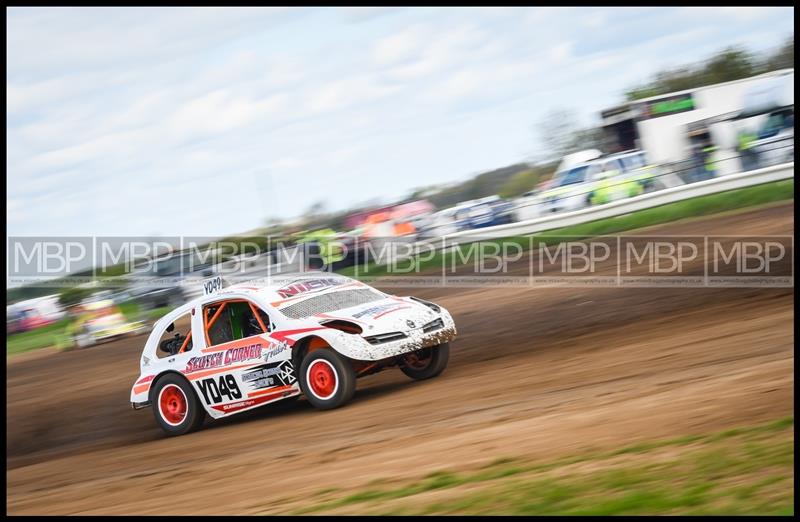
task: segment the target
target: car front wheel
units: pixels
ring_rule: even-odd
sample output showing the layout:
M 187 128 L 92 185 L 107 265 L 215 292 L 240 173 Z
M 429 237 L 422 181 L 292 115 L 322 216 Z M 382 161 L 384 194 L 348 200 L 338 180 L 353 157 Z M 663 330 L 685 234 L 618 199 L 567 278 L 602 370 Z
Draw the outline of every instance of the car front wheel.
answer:
M 300 387 L 305 397 L 315 408 L 325 410 L 343 406 L 354 396 L 356 376 L 351 364 L 342 356 L 330 348 L 322 348 L 309 353 L 303 360 L 300 366 L 299 379 Z
M 447 365 L 449 360 L 449 343 L 445 343 L 440 345 L 422 349 L 403 355 L 400 359 L 400 368 L 403 373 L 409 377 L 416 380 L 422 380 L 432 378 L 437 376 L 443 372 Z

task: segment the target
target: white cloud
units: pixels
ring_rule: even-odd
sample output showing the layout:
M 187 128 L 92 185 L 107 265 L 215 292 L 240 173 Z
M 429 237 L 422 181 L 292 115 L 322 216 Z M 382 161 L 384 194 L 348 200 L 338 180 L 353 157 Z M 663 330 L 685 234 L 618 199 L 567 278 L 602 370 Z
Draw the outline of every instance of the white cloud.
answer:
M 550 58 L 553 63 L 559 64 L 564 62 L 570 58 L 573 46 L 573 42 L 569 41 L 565 41 L 557 44 L 551 47 L 548 52 Z
M 307 94 L 307 102 L 306 106 L 312 114 L 316 114 L 340 110 L 351 106 L 373 101 L 391 95 L 399 90 L 398 86 L 381 82 L 376 75 L 363 74 L 338 80 L 310 89 Z
M 296 169 L 305 165 L 304 161 L 298 158 L 292 157 L 283 157 L 274 162 L 270 166 L 271 168 L 280 170 L 289 169 Z
M 391 65 L 406 60 L 419 54 L 424 48 L 424 41 L 431 36 L 432 31 L 430 27 L 422 24 L 417 24 L 396 33 L 380 39 L 374 47 L 373 52 L 373 57 L 376 63 L 380 65 Z
M 84 73 L 67 75 L 36 82 L 27 83 L 7 81 L 7 104 L 9 114 L 16 115 L 30 110 L 37 111 L 42 105 L 49 104 L 62 100 L 90 94 L 105 86 L 110 86 L 114 82 L 109 80 L 107 75 L 99 73 Z
M 207 134 L 219 134 L 244 126 L 255 121 L 267 118 L 278 113 L 286 104 L 289 95 L 283 94 L 278 94 L 259 100 L 255 100 L 240 96 L 227 89 L 220 89 L 190 100 L 179 107 L 177 111 L 168 119 L 168 127 L 177 135 L 184 138 Z
M 607 12 L 601 11 L 598 10 L 587 15 L 582 18 L 582 23 L 587 27 L 593 29 L 597 29 L 601 28 L 607 24 L 608 16 Z
M 485 58 L 487 48 L 493 53 L 497 53 L 502 50 L 500 46 L 489 40 L 486 32 L 476 28 L 472 23 L 439 31 L 428 31 L 423 34 L 416 34 L 420 30 L 414 29 L 389 37 L 390 40 L 396 38 L 400 41 L 413 41 L 414 45 L 408 44 L 404 49 L 413 48 L 415 52 L 408 51 L 403 53 L 403 61 L 388 71 L 390 77 L 405 80 L 410 80 L 446 72 L 453 67 L 480 58 Z M 401 60 L 394 60 L 387 63 L 398 62 Z
M 356 144 L 354 145 L 346 146 L 336 149 L 333 153 L 329 155 L 327 163 L 332 166 L 340 166 L 347 163 L 366 148 L 361 144 Z

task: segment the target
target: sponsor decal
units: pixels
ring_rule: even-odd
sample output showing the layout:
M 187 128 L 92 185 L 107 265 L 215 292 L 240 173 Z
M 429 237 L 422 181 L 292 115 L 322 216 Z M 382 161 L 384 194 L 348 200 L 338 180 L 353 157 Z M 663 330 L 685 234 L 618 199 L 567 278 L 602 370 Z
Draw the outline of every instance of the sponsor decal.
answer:
M 402 304 L 392 303 L 387 303 L 389 304 L 384 304 L 370 307 L 360 311 L 352 315 L 353 318 L 360 318 L 366 316 L 375 316 L 383 312 L 392 311 L 403 308 L 408 307 Z
M 258 399 L 250 399 L 238 403 L 225 405 L 215 408 L 224 411 L 234 411 L 251 406 L 263 401 L 264 400 L 259 401 Z
M 262 343 L 256 343 L 249 345 L 235 348 L 231 348 L 224 351 L 198 357 L 190 358 L 183 373 L 188 373 L 201 370 L 225 366 L 238 362 L 254 359 L 261 359 Z
M 198 386 L 207 404 L 218 404 L 224 400 L 231 401 L 243 398 L 242 392 L 236 382 L 235 377 L 231 374 L 216 377 L 204 379 L 197 381 Z
M 284 360 L 263 365 L 256 367 L 242 375 L 242 381 L 249 384 L 252 390 L 257 390 L 277 386 L 283 386 L 292 385 L 296 380 L 294 368 L 290 360 Z
M 646 103 L 642 106 L 641 115 L 641 119 L 649 119 L 692 110 L 696 108 L 695 102 L 692 93 L 678 95 L 651 101 Z
M 237 402 L 211 406 L 216 410 L 226 413 L 230 413 L 254 406 L 259 404 L 276 400 L 286 393 L 284 392 L 275 392 L 277 393 L 252 398 Z
M 264 361 L 268 361 L 281 353 L 285 350 L 289 348 L 289 344 L 284 340 L 282 340 L 277 343 L 270 344 L 270 348 L 264 357 Z
M 347 280 L 335 278 L 321 278 L 296 283 L 286 286 L 277 290 L 277 293 L 283 298 L 287 298 L 296 296 L 305 293 L 314 292 L 348 283 Z

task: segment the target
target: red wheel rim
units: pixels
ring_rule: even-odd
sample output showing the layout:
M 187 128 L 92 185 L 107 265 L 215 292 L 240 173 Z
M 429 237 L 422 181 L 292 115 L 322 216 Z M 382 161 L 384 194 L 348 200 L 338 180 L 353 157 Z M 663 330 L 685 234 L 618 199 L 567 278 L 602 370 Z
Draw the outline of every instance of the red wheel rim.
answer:
M 429 348 L 406 354 L 403 359 L 405 365 L 410 368 L 418 370 L 422 370 L 426 368 L 431 364 L 432 358 L 432 352 Z
M 187 402 L 186 397 L 182 389 L 173 384 L 169 384 L 160 390 L 159 399 L 159 410 L 164 421 L 173 426 L 180 425 L 186 417 L 187 411 Z
M 332 365 L 327 360 L 318 360 L 311 364 L 307 371 L 307 381 L 311 391 L 318 399 L 327 399 L 334 395 L 338 388 L 338 384 L 336 372 Z

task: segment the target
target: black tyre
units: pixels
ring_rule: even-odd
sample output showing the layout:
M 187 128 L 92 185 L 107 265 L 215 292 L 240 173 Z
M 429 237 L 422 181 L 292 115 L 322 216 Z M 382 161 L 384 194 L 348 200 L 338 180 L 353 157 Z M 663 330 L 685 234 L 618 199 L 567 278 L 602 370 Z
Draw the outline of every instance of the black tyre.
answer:
M 356 376 L 350 362 L 330 348 L 322 348 L 314 351 L 305 356 L 300 366 L 299 383 L 304 396 L 315 408 L 325 410 L 339 407 L 347 403 L 354 396 Z
M 184 378 L 175 374 L 168 374 L 158 380 L 151 390 L 150 395 L 150 401 L 157 424 L 170 436 L 181 435 L 194 431 L 200 427 L 205 419 L 206 413 L 188 381 Z
M 435 377 L 442 373 L 448 364 L 450 347 L 448 342 L 440 345 L 419 350 L 406 354 L 400 358 L 400 368 L 403 373 L 409 377 L 416 380 L 422 380 Z

